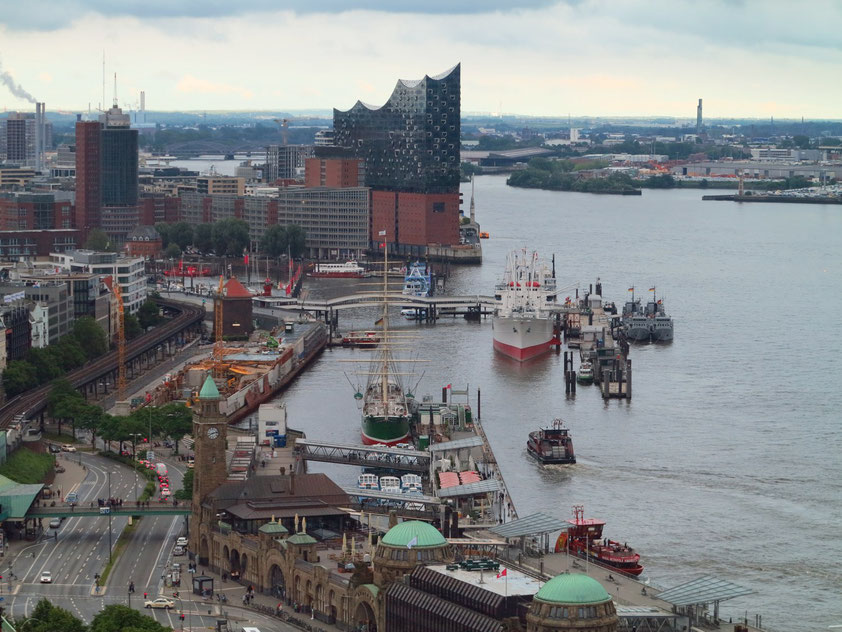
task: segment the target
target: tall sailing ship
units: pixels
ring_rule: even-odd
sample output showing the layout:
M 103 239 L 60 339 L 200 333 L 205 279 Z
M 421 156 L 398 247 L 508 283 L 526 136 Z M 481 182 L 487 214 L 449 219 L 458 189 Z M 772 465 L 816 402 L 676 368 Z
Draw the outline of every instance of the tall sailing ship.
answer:
M 551 308 L 556 302 L 556 281 L 554 271 L 544 260 L 540 259 L 538 253 L 524 249 L 513 251 L 508 255 L 506 269 L 501 283 L 497 285 L 495 294 L 500 303 L 496 309 L 492 320 L 494 349 L 521 362 L 544 353 L 559 342 L 554 327 L 554 320 Z
M 398 369 L 398 364 L 405 361 L 394 357 L 393 350 L 397 340 L 389 331 L 388 298 L 388 254 L 384 252 L 383 311 L 377 323 L 382 327 L 378 334 L 380 342 L 369 364 L 366 387 L 357 396 L 362 398 L 361 438 L 365 445 L 381 444 L 392 445 L 409 442 L 410 437 L 410 422 L 414 412 L 414 398 L 407 393 L 402 382 L 402 377 L 407 374 Z

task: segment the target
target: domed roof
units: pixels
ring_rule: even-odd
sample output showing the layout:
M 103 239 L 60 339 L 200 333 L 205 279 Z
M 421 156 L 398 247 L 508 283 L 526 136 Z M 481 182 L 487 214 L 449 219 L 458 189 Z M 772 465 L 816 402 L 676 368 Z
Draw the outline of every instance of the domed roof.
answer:
M 261 526 L 259 529 L 260 532 L 270 534 L 285 534 L 289 532 L 287 528 L 283 526 L 280 522 L 270 522 Z
M 447 541 L 441 533 L 434 527 L 427 523 L 419 521 L 405 521 L 391 528 L 383 537 L 379 542 L 388 546 L 406 548 L 408 544 L 415 540 L 411 548 L 423 548 L 438 547 L 447 545 Z
M 317 542 L 317 540 L 308 534 L 299 532 L 287 538 L 286 541 L 290 543 L 299 545 L 306 544 L 312 544 Z
M 199 398 L 204 400 L 215 399 L 219 399 L 220 395 L 217 387 L 214 381 L 210 375 L 208 375 L 199 393 Z
M 534 598 L 548 603 L 569 604 L 592 604 L 605 602 L 610 599 L 610 595 L 598 581 L 586 575 L 580 574 L 569 574 L 565 573 L 555 577 L 544 584 Z

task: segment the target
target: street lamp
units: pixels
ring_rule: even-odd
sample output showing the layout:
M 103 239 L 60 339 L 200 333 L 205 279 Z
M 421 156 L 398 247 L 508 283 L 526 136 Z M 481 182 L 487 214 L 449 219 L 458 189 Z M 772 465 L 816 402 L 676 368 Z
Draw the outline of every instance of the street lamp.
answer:
M 107 474 L 108 482 L 108 498 L 109 502 L 108 511 L 109 535 L 109 564 L 113 563 L 112 562 L 112 513 L 113 505 L 111 502 L 112 498 L 111 493 L 111 470 L 108 470 Z

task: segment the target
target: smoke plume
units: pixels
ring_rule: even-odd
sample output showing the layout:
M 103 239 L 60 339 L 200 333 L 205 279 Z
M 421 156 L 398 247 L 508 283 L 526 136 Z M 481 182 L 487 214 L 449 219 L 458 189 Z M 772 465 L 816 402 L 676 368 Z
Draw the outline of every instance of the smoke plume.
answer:
M 13 78 L 10 74 L 2 69 L 2 61 L 0 61 L 0 83 L 4 84 L 14 96 L 28 101 L 31 103 L 35 103 L 38 101 L 20 85 Z

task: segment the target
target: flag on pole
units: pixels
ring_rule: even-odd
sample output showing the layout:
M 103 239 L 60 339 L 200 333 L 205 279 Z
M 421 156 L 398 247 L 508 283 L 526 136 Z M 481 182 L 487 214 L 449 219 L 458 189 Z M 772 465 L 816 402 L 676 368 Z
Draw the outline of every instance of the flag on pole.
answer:
M 412 549 L 413 546 L 417 545 L 418 541 L 417 536 L 414 536 L 407 544 L 407 549 Z
M 452 388 L 452 384 L 448 384 L 445 388 L 449 390 L 453 389 Z
M 249 256 L 246 252 L 246 254 L 244 254 L 244 265 L 248 265 L 249 261 Z
M 378 326 L 382 324 L 383 323 L 383 319 L 382 317 L 375 321 L 375 326 Z
M 380 236 L 386 236 L 386 230 L 382 230 L 377 234 Z
M 653 292 L 657 289 L 654 287 L 650 287 L 649 290 L 651 292 Z
M 502 577 L 507 577 L 507 568 L 505 568 L 500 572 L 496 576 L 498 579 Z

